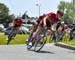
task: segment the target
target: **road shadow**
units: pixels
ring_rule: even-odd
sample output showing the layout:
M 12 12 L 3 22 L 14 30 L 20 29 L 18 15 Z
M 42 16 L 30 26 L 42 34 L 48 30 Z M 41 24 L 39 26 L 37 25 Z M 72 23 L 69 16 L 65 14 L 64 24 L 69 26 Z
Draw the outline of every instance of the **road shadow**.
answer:
M 46 51 L 43 50 L 39 51 L 35 51 L 34 49 L 31 49 L 27 51 L 32 51 L 38 53 L 44 53 L 55 54 L 54 52 Z
M 54 54 L 54 52 L 46 51 L 38 51 L 35 53 L 45 53 Z
M 75 55 L 75 51 L 73 51 L 71 52 L 68 53 L 74 53 Z
M 41 50 L 43 51 L 35 51 L 32 49 L 28 51 L 32 51 L 38 53 L 47 53 L 54 54 L 54 52 L 46 51 Z

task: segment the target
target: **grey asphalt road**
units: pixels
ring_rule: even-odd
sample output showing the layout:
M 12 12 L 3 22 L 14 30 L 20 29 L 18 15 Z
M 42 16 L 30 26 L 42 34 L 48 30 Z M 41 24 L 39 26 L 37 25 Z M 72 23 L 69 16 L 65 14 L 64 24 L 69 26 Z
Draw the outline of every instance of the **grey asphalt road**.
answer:
M 29 51 L 28 52 L 25 45 L 0 45 L 0 60 L 75 60 L 75 51 L 73 50 L 66 49 L 64 48 L 58 47 L 52 44 L 48 44 L 46 45 L 45 45 L 43 49 L 39 52 L 34 52 L 33 50 Z

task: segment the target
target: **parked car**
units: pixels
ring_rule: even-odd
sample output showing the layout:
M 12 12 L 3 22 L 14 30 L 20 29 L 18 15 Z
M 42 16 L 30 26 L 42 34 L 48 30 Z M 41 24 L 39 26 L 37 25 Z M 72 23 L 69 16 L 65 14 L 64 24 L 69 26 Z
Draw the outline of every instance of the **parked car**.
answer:
M 4 32 L 5 35 L 9 35 L 10 31 L 11 31 L 11 27 L 7 27 Z
M 4 30 L 4 25 L 2 24 L 0 24 L 0 31 L 3 32 Z
M 23 24 L 22 26 L 30 28 L 32 25 L 33 24 Z
M 22 26 L 18 32 L 18 34 L 27 34 L 25 33 L 29 34 L 30 33 L 29 29 L 23 26 Z M 11 27 L 7 27 L 4 33 L 6 35 L 8 35 L 10 32 L 11 31 Z
M 22 34 L 27 34 L 25 33 L 29 34 L 30 32 L 28 28 L 23 26 L 19 29 L 21 30 L 17 33 Z

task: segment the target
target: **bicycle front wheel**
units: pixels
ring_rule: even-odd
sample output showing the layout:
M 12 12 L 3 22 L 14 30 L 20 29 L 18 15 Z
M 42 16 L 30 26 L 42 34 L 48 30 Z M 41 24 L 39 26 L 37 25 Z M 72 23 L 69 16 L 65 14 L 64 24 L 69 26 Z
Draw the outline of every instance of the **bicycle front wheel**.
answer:
M 38 39 L 35 39 L 34 50 L 35 51 L 37 52 L 41 50 L 45 44 L 47 39 L 48 38 L 44 36 L 40 39 L 36 38 Z M 40 35 L 39 34 L 39 36 L 40 36 Z
M 14 35 L 14 31 L 10 32 L 10 34 L 8 35 L 7 46 L 9 44 L 15 34 Z

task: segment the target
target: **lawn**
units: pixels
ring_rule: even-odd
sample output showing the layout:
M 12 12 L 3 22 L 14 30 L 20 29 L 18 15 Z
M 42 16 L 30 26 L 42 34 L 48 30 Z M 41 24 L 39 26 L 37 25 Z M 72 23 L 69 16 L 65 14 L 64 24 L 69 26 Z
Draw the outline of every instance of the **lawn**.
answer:
M 28 36 L 27 34 L 20 34 L 16 35 L 16 37 L 9 43 L 12 44 L 25 44 L 26 40 Z M 7 35 L 5 35 L 1 33 L 0 34 L 0 44 L 6 44 L 8 42 L 6 41 Z
M 69 34 L 65 34 L 65 35 L 62 41 L 60 42 L 67 44 L 75 46 L 75 39 L 71 40 L 69 40 L 69 36 L 70 38 Z M 47 44 L 49 42 L 50 38 L 48 36 Z M 57 43 L 56 41 L 55 43 Z M 54 42 L 54 41 L 53 40 L 53 42 Z
M 68 34 L 66 34 L 64 39 L 61 41 L 66 44 L 73 45 L 75 46 L 75 39 L 71 40 L 67 39 L 70 37 Z
M 27 37 L 28 39 L 28 35 L 26 34 L 20 34 L 16 35 L 16 37 L 9 43 L 12 44 L 25 44 L 26 42 Z M 62 41 L 63 43 L 71 45 L 75 45 L 75 39 L 70 41 L 68 39 L 69 35 L 65 35 L 65 37 Z M 8 42 L 6 41 L 7 35 L 2 34 L 4 33 L 0 33 L 0 44 L 6 45 L 5 44 Z M 49 43 L 49 39 L 48 37 L 47 43 Z

